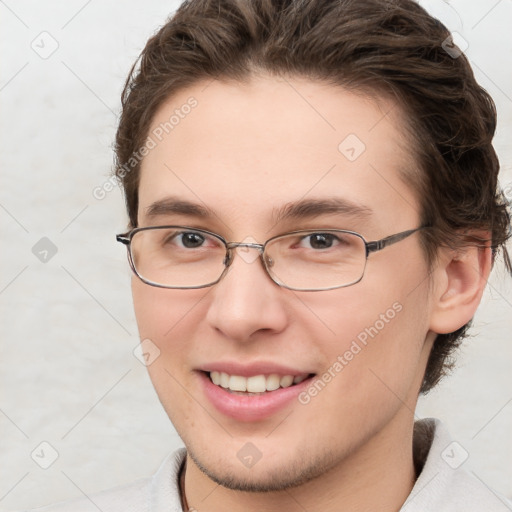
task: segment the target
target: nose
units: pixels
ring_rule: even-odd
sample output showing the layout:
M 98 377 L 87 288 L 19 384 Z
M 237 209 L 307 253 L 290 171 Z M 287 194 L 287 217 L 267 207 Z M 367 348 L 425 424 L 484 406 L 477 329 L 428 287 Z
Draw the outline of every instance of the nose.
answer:
M 286 290 L 280 287 L 272 281 L 264 269 L 256 247 L 240 247 L 232 253 L 232 261 L 225 275 L 213 288 L 211 301 L 207 313 L 207 321 L 213 328 L 227 337 L 236 341 L 243 342 L 253 340 L 257 333 L 277 333 L 283 331 L 286 327 L 288 320 L 285 304 L 285 298 Z

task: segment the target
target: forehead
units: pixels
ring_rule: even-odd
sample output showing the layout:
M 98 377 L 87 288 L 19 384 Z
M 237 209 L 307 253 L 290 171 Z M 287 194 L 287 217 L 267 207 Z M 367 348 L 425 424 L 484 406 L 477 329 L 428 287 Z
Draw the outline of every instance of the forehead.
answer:
M 290 203 L 305 199 L 341 198 L 352 203 L 369 206 L 387 222 L 399 221 L 405 215 L 417 217 L 415 193 L 401 179 L 400 174 L 414 165 L 404 133 L 404 125 L 398 105 L 382 98 L 377 101 L 333 85 L 297 78 L 257 77 L 246 83 L 212 81 L 198 83 L 173 95 L 157 111 L 148 134 L 153 146 L 142 162 L 139 195 L 139 223 L 143 224 L 146 213 L 152 204 L 169 196 L 200 204 L 227 220 L 270 222 L 277 211 Z

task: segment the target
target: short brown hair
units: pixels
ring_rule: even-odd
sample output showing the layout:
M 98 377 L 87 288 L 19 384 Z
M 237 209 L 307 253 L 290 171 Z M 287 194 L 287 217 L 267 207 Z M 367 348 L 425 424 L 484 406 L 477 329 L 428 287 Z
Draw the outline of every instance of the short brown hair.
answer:
M 205 79 L 248 80 L 259 70 L 276 75 L 301 76 L 376 95 L 391 95 L 404 111 L 414 144 L 411 149 L 421 172 L 406 177 L 420 197 L 422 223 L 433 227 L 422 232 L 422 242 L 428 263 L 433 264 L 438 246 L 463 244 L 460 234 L 475 230 L 490 232 L 493 255 L 502 247 L 507 270 L 512 271 L 505 243 L 510 235 L 510 216 L 507 203 L 498 186 L 499 162 L 492 143 L 496 125 L 495 105 L 491 97 L 476 81 L 466 56 L 444 50 L 451 35 L 446 27 L 412 0 L 191 0 L 183 3 L 163 27 L 150 39 L 129 73 L 122 95 L 122 112 L 115 142 L 116 163 L 115 172 L 123 186 L 131 228 L 137 226 L 138 192 L 140 163 L 132 158 L 146 141 L 151 122 L 162 103 L 179 90 Z M 427 366 L 421 390 L 425 394 L 454 366 L 452 354 L 467 334 L 468 324 L 454 332 L 437 336 Z

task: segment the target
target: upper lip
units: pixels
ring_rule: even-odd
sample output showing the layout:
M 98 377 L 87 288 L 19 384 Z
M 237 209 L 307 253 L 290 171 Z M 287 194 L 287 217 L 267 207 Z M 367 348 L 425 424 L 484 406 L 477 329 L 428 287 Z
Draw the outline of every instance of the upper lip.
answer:
M 276 362 L 263 361 L 253 362 L 249 364 L 240 364 L 239 362 L 227 361 L 207 363 L 198 368 L 198 370 L 206 372 L 210 372 L 214 371 L 228 373 L 226 374 L 248 377 L 258 375 L 266 375 L 275 374 L 283 376 L 284 375 L 291 375 L 296 376 L 310 374 L 313 372 L 306 371 L 275 363 Z

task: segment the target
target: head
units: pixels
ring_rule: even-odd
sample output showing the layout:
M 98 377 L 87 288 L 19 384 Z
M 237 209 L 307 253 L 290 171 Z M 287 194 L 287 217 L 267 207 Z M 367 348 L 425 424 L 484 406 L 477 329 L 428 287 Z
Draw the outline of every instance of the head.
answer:
M 147 44 L 129 76 L 122 97 L 122 114 L 116 138 L 116 173 L 124 187 L 130 228 L 164 225 L 182 225 L 214 232 L 230 242 L 250 241 L 262 244 L 271 237 L 299 229 L 345 229 L 361 233 L 367 241 L 422 226 L 426 228 L 368 257 L 364 278 L 351 286 L 315 292 L 290 290 L 274 283 L 259 260 L 237 252 L 222 279 L 211 287 L 192 289 L 160 289 L 133 278 L 133 296 L 141 339 L 150 339 L 161 353 L 148 369 L 162 403 L 198 466 L 215 480 L 232 487 L 259 490 L 296 484 L 323 472 L 412 413 L 418 394 L 430 391 L 453 365 L 452 354 L 466 333 L 496 254 L 508 238 L 510 218 L 497 181 L 499 165 L 492 143 L 497 117 L 490 96 L 477 84 L 464 54 L 454 58 L 442 48 L 450 33 L 413 1 L 201 1 L 186 2 Z M 225 365 L 235 375 L 244 370 L 257 372 L 271 362 L 281 374 L 291 371 L 309 378 L 298 399 L 266 417 L 240 417 L 212 406 L 205 393 L 205 373 Z M 242 476 L 240 450 L 253 450 L 267 462 Z

